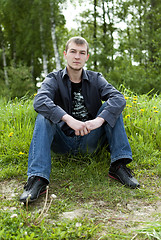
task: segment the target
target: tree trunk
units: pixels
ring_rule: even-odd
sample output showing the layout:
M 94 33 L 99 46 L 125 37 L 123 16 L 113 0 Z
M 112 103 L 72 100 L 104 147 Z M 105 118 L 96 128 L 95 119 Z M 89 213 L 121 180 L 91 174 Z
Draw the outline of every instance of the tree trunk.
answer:
M 41 45 L 42 53 L 43 69 L 43 74 L 46 76 L 48 73 L 47 58 L 46 52 L 45 50 L 45 46 L 43 34 L 44 33 L 43 24 L 42 16 L 41 16 L 43 13 L 42 5 L 42 1 L 40 0 L 40 7 L 39 14 L 40 30 L 40 35 Z
M 6 60 L 6 54 L 5 50 L 4 41 L 3 34 L 1 26 L 0 27 L 0 34 L 1 38 L 0 36 L 1 41 L 2 53 L 3 63 L 4 75 L 5 81 L 5 85 L 8 86 L 9 84 L 8 77 L 7 68 L 6 70 L 7 65 Z
M 142 43 L 143 45 L 142 38 L 142 14 L 141 16 L 142 12 L 141 8 L 142 6 L 142 0 L 140 0 L 139 9 L 139 42 L 140 44 L 139 49 L 140 47 L 140 51 L 141 53 L 142 51 Z M 142 63 L 142 54 L 140 53 L 139 62 L 141 66 Z
M 6 58 L 5 49 L 3 45 L 2 47 L 2 51 L 3 63 L 4 71 L 5 83 L 7 87 L 9 84 L 8 78 L 8 74 L 6 69 L 7 65 L 6 62 Z
M 155 62 L 155 58 L 156 52 L 155 46 L 153 41 L 154 35 L 157 29 L 155 27 L 156 24 L 154 15 L 156 6 L 156 0 L 152 0 L 150 1 L 151 3 L 151 7 L 149 17 L 149 56 L 150 56 L 149 58 L 150 62 L 153 62 L 151 63 Z
M 56 26 L 55 27 L 54 15 L 53 13 L 54 9 L 52 1 L 50 1 L 51 13 L 51 35 L 53 44 L 53 48 L 54 50 L 55 56 L 56 70 L 60 70 L 61 69 L 61 65 L 59 53 L 57 43 L 55 28 Z
M 94 0 L 94 30 L 93 34 L 94 42 L 94 67 L 96 71 L 97 69 L 97 58 L 96 60 L 97 56 L 97 0 Z
M 105 4 L 104 0 L 102 0 L 102 4 L 103 18 L 103 34 L 105 37 L 107 30 L 107 26 L 105 17 L 106 13 L 105 8 Z
M 45 52 L 45 46 L 43 38 L 43 24 L 40 16 L 40 33 L 41 45 L 42 51 L 43 65 L 43 74 L 46 76 L 48 73 L 47 56 Z
M 107 10 L 107 15 L 109 20 L 108 29 L 110 33 L 111 47 L 111 52 L 110 50 L 111 58 L 111 68 L 114 69 L 114 35 L 113 37 L 114 29 L 114 4 L 113 0 L 111 1 L 112 3 L 112 7 L 110 8 L 109 4 Z M 112 13 L 110 16 L 111 11 Z M 112 19 L 111 17 L 112 14 Z

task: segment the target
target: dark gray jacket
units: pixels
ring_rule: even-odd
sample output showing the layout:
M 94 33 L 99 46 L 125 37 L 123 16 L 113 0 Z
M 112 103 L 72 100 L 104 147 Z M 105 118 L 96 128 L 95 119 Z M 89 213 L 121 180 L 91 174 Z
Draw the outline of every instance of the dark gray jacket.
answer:
M 95 118 L 98 111 L 102 104 L 102 101 L 106 101 L 107 105 L 103 111 L 98 115 L 105 119 L 111 127 L 114 127 L 117 119 L 123 110 L 126 104 L 126 102 L 123 95 L 110 84 L 106 81 L 100 73 L 87 70 L 83 69 L 82 78 L 82 94 L 84 98 L 86 106 L 90 115 Z M 43 82 L 34 100 L 34 109 L 45 117 L 50 120 L 54 123 L 60 122 L 62 117 L 67 113 L 71 115 L 72 106 L 71 91 L 71 82 L 67 73 L 67 68 L 54 72 L 49 73 Z

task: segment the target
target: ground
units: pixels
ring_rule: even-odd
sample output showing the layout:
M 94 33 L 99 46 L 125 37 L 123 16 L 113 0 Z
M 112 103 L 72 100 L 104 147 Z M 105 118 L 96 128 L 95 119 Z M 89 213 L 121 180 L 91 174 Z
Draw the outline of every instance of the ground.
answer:
M 61 212 L 59 215 L 59 219 L 65 218 L 72 219 L 81 217 L 94 218 L 100 223 L 103 223 L 105 227 L 102 234 L 106 234 L 106 226 L 107 228 L 111 227 L 117 229 L 126 234 L 129 232 L 142 229 L 147 223 L 157 222 L 160 221 L 161 211 L 161 197 L 159 193 L 161 189 L 157 184 L 153 184 L 152 188 L 152 195 L 155 194 L 155 200 L 149 200 L 148 198 L 138 199 L 134 198 L 129 200 L 118 202 L 113 208 L 108 202 L 96 199 L 84 202 L 79 202 L 77 206 L 73 209 L 68 211 Z M 18 201 L 19 196 L 22 191 L 24 183 L 20 183 L 18 180 L 14 179 L 12 180 L 7 180 L 0 182 L 0 199 L 4 201 L 9 201 L 16 200 Z M 35 203 L 32 203 L 37 207 L 37 211 L 40 211 L 43 207 L 45 199 L 45 195 Z M 4 205 L 2 208 L 3 211 L 10 211 L 14 213 L 17 206 L 14 207 L 13 205 L 9 206 Z M 35 212 L 35 206 L 30 210 Z M 144 185 L 142 190 L 139 190 L 144 192 Z M 50 218 L 50 215 L 48 214 L 47 218 Z M 153 181 L 156 183 L 156 180 Z M 153 199 L 153 196 L 150 197 Z M 52 221 L 52 219 L 49 220 Z

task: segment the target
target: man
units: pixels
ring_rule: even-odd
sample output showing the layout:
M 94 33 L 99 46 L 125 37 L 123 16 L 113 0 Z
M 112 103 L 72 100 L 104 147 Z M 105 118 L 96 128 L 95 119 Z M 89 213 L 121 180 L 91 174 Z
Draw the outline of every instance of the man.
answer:
M 130 146 L 126 134 L 121 113 L 126 105 L 123 95 L 105 80 L 101 74 L 96 72 L 85 70 L 83 68 L 89 57 L 89 47 L 87 41 L 81 37 L 73 37 L 67 42 L 64 56 L 67 62 L 66 68 L 62 70 L 48 74 L 43 83 L 34 100 L 34 109 L 39 113 L 36 120 L 32 141 L 30 146 L 28 162 L 28 180 L 24 188 L 24 191 L 19 200 L 25 203 L 30 194 L 29 201 L 34 201 L 46 190 L 46 186 L 49 184 L 49 180 L 51 168 L 51 157 L 50 153 L 51 149 L 55 152 L 60 153 L 70 153 L 74 154 L 81 153 L 92 153 L 96 151 L 107 142 L 109 146 L 111 157 L 111 163 L 109 171 L 109 176 L 120 181 L 123 184 L 132 188 L 139 188 L 139 183 L 131 174 L 126 165 L 132 161 L 132 155 Z

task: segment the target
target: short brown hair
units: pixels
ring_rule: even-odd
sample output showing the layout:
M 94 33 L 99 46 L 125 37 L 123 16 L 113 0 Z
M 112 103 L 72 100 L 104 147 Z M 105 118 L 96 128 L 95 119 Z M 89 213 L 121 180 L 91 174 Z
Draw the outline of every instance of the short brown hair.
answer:
M 70 43 L 73 42 L 78 45 L 82 45 L 86 44 L 87 48 L 87 55 L 89 51 L 89 45 L 87 41 L 82 37 L 78 36 L 76 36 L 71 38 L 67 41 L 65 49 L 66 53 L 68 49 Z

